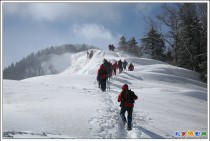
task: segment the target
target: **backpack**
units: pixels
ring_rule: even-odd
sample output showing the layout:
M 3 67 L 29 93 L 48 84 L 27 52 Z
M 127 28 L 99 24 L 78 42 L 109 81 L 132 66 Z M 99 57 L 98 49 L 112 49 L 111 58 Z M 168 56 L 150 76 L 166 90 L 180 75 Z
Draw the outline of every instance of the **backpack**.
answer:
M 102 69 L 104 70 L 101 70 L 99 74 L 99 77 L 102 81 L 102 79 L 106 79 L 107 72 L 105 71 L 107 70 Z
M 131 69 L 132 72 L 134 70 L 134 66 L 132 64 Z
M 134 97 L 135 93 L 133 91 L 129 90 L 125 90 L 122 94 L 122 99 L 123 97 L 122 101 L 125 102 L 132 104 L 135 102 Z
M 129 70 L 132 71 L 134 70 L 134 67 L 131 63 L 129 66 Z

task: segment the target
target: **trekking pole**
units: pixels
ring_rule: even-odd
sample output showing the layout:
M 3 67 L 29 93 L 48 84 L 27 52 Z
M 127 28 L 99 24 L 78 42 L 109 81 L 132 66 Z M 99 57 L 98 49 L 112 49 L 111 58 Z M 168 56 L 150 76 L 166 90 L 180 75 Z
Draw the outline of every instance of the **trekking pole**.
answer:
M 108 89 L 108 78 L 106 81 L 106 92 Z
M 109 80 L 110 78 L 108 76 L 107 83 L 107 90 L 109 90 Z
M 110 90 L 110 77 L 109 79 L 109 92 Z
M 108 76 L 107 83 L 107 90 L 109 90 L 109 78 Z
M 106 81 L 106 86 L 107 90 L 109 90 L 109 75 Z

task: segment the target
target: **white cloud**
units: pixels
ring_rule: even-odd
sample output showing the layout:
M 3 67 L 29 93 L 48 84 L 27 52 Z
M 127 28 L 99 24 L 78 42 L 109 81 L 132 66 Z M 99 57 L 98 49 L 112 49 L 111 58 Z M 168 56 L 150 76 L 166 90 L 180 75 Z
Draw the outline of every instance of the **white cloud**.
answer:
M 53 21 L 59 18 L 59 17 L 63 17 L 67 15 L 66 14 L 67 8 L 65 4 L 59 3 L 5 3 L 3 6 L 4 10 L 4 14 L 7 15 L 13 15 L 22 17 L 26 18 L 30 18 L 36 20 Z
M 85 43 L 95 45 L 101 48 L 105 48 L 106 49 L 109 44 L 115 44 L 113 45 L 117 46 L 117 42 L 119 41 L 120 34 L 114 35 L 112 34 L 110 30 L 106 29 L 104 26 L 95 24 L 82 24 L 80 25 L 74 25 L 72 31 L 73 36 L 74 34 L 74 41 L 82 41 Z
M 53 4 L 54 5 L 49 5 L 45 3 L 35 3 L 37 4 L 32 4 L 28 5 L 28 10 L 27 8 L 28 14 L 30 14 L 34 18 L 40 20 L 54 21 L 55 20 L 61 16 L 65 14 L 62 7 L 59 5 L 57 5 L 57 6 Z
M 106 20 L 119 21 L 121 17 L 118 6 L 117 4 L 105 3 L 74 3 L 70 2 L 64 3 L 44 3 L 38 2 L 40 3 L 6 3 L 2 6 L 4 6 L 4 13 L 7 14 L 20 16 L 34 19 L 35 20 L 44 21 L 48 21 L 65 20 L 70 19 L 72 20 L 76 18 L 91 18 L 101 20 Z
M 73 30 L 74 34 L 78 34 L 76 35 L 83 37 L 88 40 L 101 39 L 103 39 L 108 40 L 112 38 L 112 36 L 110 32 L 111 31 L 109 31 L 102 26 L 101 25 L 93 24 L 85 24 L 81 25 L 74 25 L 74 29 Z

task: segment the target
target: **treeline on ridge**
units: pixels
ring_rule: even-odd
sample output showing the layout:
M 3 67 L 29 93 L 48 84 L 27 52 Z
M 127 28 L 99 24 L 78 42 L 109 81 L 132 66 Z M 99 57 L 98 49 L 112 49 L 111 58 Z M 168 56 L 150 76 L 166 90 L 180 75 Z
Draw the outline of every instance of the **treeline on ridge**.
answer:
M 36 53 L 34 53 L 34 52 L 20 60 L 19 62 L 13 63 L 7 67 L 3 70 L 3 79 L 19 80 L 27 78 L 36 76 L 40 76 L 48 74 L 48 71 L 47 73 L 44 67 L 43 69 L 42 62 L 48 61 L 47 60 L 53 55 L 60 55 L 66 53 L 75 53 L 83 51 L 90 49 L 95 49 L 98 47 L 91 46 L 84 44 L 80 45 L 66 44 L 65 45 L 46 48 L 46 49 L 39 51 Z M 50 74 L 56 74 L 57 72 L 53 67 L 51 64 L 48 68 L 50 70 Z

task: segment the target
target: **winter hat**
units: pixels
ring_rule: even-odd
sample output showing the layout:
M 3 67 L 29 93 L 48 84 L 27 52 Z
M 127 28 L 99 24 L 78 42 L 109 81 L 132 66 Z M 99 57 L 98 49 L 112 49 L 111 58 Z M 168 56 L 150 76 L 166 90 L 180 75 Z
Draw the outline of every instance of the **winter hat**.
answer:
M 129 85 L 125 84 L 122 86 L 122 90 L 128 90 L 128 86 Z

